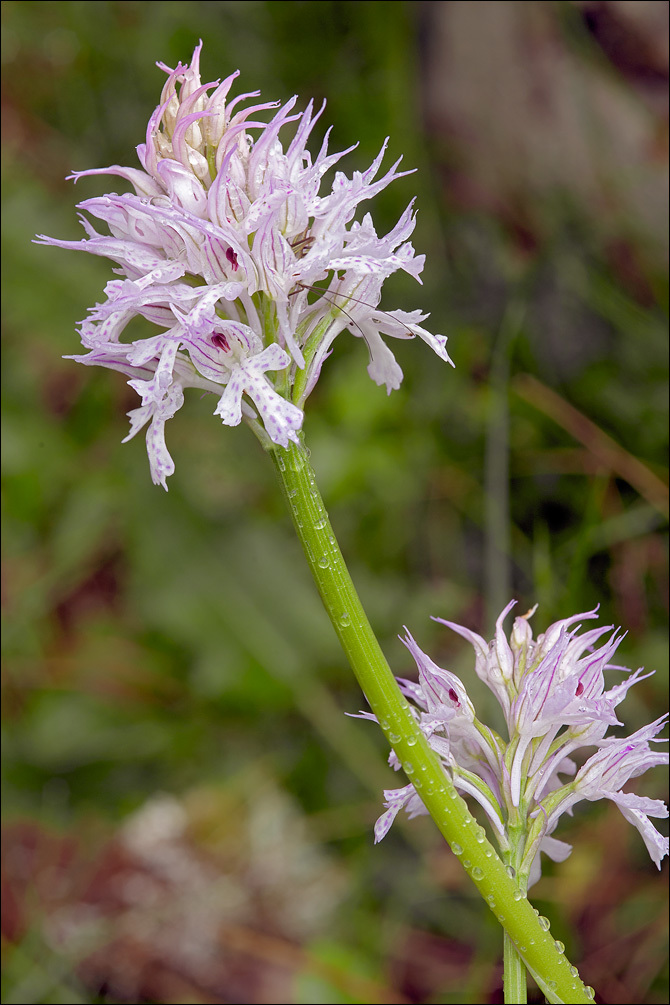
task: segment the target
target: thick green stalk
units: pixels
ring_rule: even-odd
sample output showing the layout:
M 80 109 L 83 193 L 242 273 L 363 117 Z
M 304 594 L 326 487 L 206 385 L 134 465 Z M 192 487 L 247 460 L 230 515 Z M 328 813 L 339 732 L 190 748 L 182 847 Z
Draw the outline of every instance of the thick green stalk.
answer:
M 332 530 L 304 445 L 291 444 L 287 450 L 277 447 L 270 450 L 296 530 L 325 607 L 366 698 L 407 774 L 453 852 L 458 856 L 490 909 L 494 912 L 549 1002 L 589 1005 L 593 998 L 564 956 L 524 895 L 487 839 L 483 828 L 477 824 L 426 740 L 399 689 L 366 616 Z

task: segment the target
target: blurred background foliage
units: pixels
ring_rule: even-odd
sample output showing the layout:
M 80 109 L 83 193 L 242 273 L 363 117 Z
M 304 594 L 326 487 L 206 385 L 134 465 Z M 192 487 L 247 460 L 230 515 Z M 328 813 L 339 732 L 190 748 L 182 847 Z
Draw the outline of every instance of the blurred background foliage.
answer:
M 164 78 L 154 61 L 175 65 L 203 38 L 203 80 L 242 70 L 239 91 L 261 89 L 265 98 L 328 99 L 323 125 L 333 122 L 333 150 L 359 142 L 345 169 L 365 168 L 389 134 L 390 154 L 419 172 L 396 183 L 372 206 L 378 230 L 388 229 L 415 193 L 419 212 L 415 246 L 429 255 L 421 290 L 407 276 L 388 283 L 385 305 L 431 310 L 431 330 L 448 334 L 454 372 L 414 341 L 394 344 L 406 381 L 390 398 L 367 378 L 364 347 L 341 337 L 307 406 L 306 435 L 333 521 L 383 647 L 399 675 L 411 672 L 396 634 L 405 623 L 437 661 L 463 675 L 482 709 L 488 701 L 473 681 L 471 650 L 428 619 L 433 613 L 490 633 L 495 613 L 514 595 L 523 611 L 538 601 L 535 628 L 600 603 L 603 620 L 627 627 L 621 662 L 658 671 L 633 691 L 623 709 L 629 731 L 663 713 L 667 680 L 667 344 L 667 4 L 655 2 L 242 2 L 3 2 L 4 536 L 3 1002 L 501 1002 L 500 933 L 428 820 L 395 828 L 379 849 L 371 845 L 383 787 L 394 785 L 382 739 L 370 725 L 344 717 L 362 703 L 319 603 L 281 505 L 271 466 L 246 428 L 223 429 L 195 395 L 167 430 L 177 470 L 167 495 L 151 485 L 142 438 L 120 445 L 135 396 L 118 374 L 86 370 L 61 357 L 79 350 L 74 327 L 111 277 L 110 263 L 30 244 L 35 232 L 77 239 L 74 202 L 105 190 L 105 180 L 63 181 L 70 169 L 133 163 Z M 664 888 L 638 837 L 610 803 L 578 812 L 561 834 L 577 846 L 567 863 L 547 869 L 534 898 L 603 1002 L 667 1002 Z M 636 790 L 662 797 L 662 778 L 649 777 Z

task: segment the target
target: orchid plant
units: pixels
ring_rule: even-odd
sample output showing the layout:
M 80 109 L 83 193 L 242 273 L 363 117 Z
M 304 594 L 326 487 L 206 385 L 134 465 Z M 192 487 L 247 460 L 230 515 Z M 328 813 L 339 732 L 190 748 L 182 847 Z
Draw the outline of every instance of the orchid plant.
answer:
M 425 330 L 426 313 L 379 308 L 384 279 L 401 269 L 420 281 L 424 260 L 409 242 L 415 223 L 412 201 L 388 235 L 379 237 L 369 213 L 356 220 L 357 208 L 404 174 L 397 161 L 380 176 L 388 139 L 366 172 L 335 172 L 328 190 L 321 192 L 324 178 L 351 149 L 329 154 L 329 130 L 314 160 L 306 146 L 323 108 L 296 112 L 296 97 L 283 104 L 255 101 L 258 91 L 228 99 L 238 73 L 203 85 L 199 68 L 201 42 L 188 64 L 162 68 L 168 76 L 138 153 L 141 168 L 115 166 L 74 173 L 74 179 L 93 174 L 118 176 L 135 191 L 89 199 L 80 204 L 86 238 L 73 242 L 41 236 L 39 242 L 107 257 L 116 263 L 116 277 L 79 328 L 85 352 L 69 358 L 123 372 L 142 401 L 130 414 L 129 439 L 145 427 L 151 478 L 165 488 L 175 466 L 165 442 L 165 424 L 183 404 L 185 387 L 215 395 L 214 414 L 227 426 L 247 422 L 272 458 L 301 544 L 327 611 L 370 706 L 362 715 L 378 722 L 391 744 L 390 764 L 407 775 L 408 785 L 385 793 L 386 809 L 374 829 L 379 842 L 402 807 L 411 815 L 429 812 L 505 930 L 505 1002 L 525 1002 L 528 969 L 551 1002 L 589 1002 L 594 996 L 525 895 L 540 872 L 540 851 L 561 862 L 571 847 L 552 835 L 562 814 L 580 800 L 612 799 L 640 832 L 657 866 L 669 848 L 648 818 L 668 815 L 663 803 L 621 791 L 627 780 L 668 759 L 652 747 L 666 717 L 623 739 L 605 736 L 629 687 L 644 678 L 640 669 L 605 691 L 605 671 L 623 671 L 610 662 L 622 637 L 603 626 L 579 634 L 578 622 L 596 617 L 596 611 L 565 618 L 533 641 L 528 614 L 516 618 L 509 642 L 502 627 L 513 602 L 501 613 L 491 645 L 469 629 L 443 622 L 474 645 L 475 671 L 499 701 L 509 734 L 506 740 L 478 719 L 462 680 L 433 663 L 408 632 L 404 641 L 417 665 L 419 682 L 395 679 L 376 640 L 349 575 L 316 484 L 302 432 L 305 403 L 337 336 L 346 331 L 367 344 L 369 377 L 389 393 L 401 384 L 402 372 L 386 340 L 420 338 L 442 361 L 451 364 L 444 337 Z M 127 338 L 127 325 L 138 316 L 154 325 L 154 333 L 135 340 Z M 499 847 L 497 852 L 462 796 L 476 801 Z M 579 769 L 570 755 L 584 746 L 596 749 Z M 98 233 L 88 217 L 101 221 L 109 232 Z

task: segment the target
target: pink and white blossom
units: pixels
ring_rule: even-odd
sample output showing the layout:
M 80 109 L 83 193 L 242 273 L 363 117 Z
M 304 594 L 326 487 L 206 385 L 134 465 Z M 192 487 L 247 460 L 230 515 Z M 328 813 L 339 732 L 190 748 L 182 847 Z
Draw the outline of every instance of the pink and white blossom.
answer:
M 639 831 L 657 867 L 668 852 L 668 839 L 662 836 L 648 818 L 668 817 L 665 803 L 622 790 L 624 785 L 651 767 L 668 763 L 668 754 L 655 750 L 656 737 L 667 721 L 666 715 L 629 736 L 606 737 L 609 726 L 622 726 L 615 711 L 630 687 L 651 674 L 630 671 L 611 662 L 623 636 L 608 625 L 581 632 L 581 621 L 598 616 L 594 610 L 555 623 L 535 640 L 528 622 L 534 610 L 516 619 L 508 641 L 502 622 L 513 606 L 511 602 L 497 620 L 495 638 L 488 644 L 481 636 L 455 623 L 434 618 L 471 642 L 475 651 L 475 671 L 500 702 L 508 733 L 506 740 L 479 720 L 460 677 L 436 665 L 408 634 L 402 639 L 417 665 L 419 682 L 398 679 L 402 691 L 410 701 L 419 726 L 458 790 L 477 801 L 487 816 L 503 854 L 515 858 L 521 882 L 531 885 L 540 876 L 540 851 L 556 861 L 564 861 L 572 847 L 552 836 L 561 816 L 583 800 L 610 799 Z M 386 810 L 375 825 L 375 841 L 384 837 L 402 807 L 412 816 L 427 812 L 412 783 L 402 788 L 384 792 Z M 605 673 L 626 673 L 625 679 L 606 689 Z M 578 769 L 573 754 L 585 748 L 595 750 Z M 389 762 L 397 770 L 402 766 L 393 752 Z
M 166 68 L 167 80 L 137 152 L 141 168 L 114 166 L 73 173 L 73 179 L 96 174 L 118 177 L 131 185 L 133 192 L 86 199 L 79 207 L 86 238 L 75 242 L 39 236 L 42 243 L 111 258 L 121 279 L 108 283 L 105 301 L 92 308 L 79 330 L 87 355 L 70 357 L 90 365 L 106 366 L 126 373 L 143 404 L 131 413 L 131 436 L 149 422 L 147 441 L 152 478 L 163 486 L 175 467 L 164 443 L 164 424 L 183 403 L 183 388 L 195 386 L 219 396 L 213 413 L 230 426 L 245 419 L 263 436 L 284 447 L 299 436 L 303 406 L 336 337 L 346 331 L 367 342 L 370 378 L 390 391 L 399 386 L 403 375 L 385 338 L 420 338 L 449 364 L 445 336 L 434 336 L 420 325 L 428 316 L 421 312 L 386 311 L 379 308 L 383 280 L 400 269 L 419 281 L 424 262 L 409 240 L 416 222 L 412 202 L 389 233 L 378 237 L 369 212 L 359 222 L 355 218 L 358 207 L 408 172 L 398 171 L 399 160 L 380 176 L 388 139 L 368 169 L 348 176 L 337 169 L 329 190 L 321 192 L 324 176 L 351 150 L 328 154 L 329 130 L 314 160 L 306 145 L 323 109 L 295 112 L 297 101 L 247 103 L 258 91 L 229 98 L 238 71 L 219 81 L 202 84 L 199 66 L 202 43 L 197 45 L 190 63 Z M 161 331 L 134 342 L 123 341 L 124 328 L 138 315 Z M 101 221 L 110 233 L 98 233 L 89 218 Z M 283 143 L 287 127 L 293 129 L 292 138 Z M 292 391 L 300 370 L 299 393 Z M 157 376 L 138 375 L 138 367 Z

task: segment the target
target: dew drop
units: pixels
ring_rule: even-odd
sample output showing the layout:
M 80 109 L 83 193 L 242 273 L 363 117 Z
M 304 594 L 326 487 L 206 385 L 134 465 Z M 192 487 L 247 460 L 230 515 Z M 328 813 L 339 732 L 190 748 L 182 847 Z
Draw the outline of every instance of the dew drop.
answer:
M 389 741 L 393 744 L 397 743 L 401 740 L 401 736 L 398 734 L 393 732 L 389 732 L 388 737 Z
M 486 835 L 485 830 L 481 826 L 477 828 L 475 837 L 477 842 L 481 844 L 485 841 Z
M 557 985 L 558 984 L 554 981 L 549 980 L 551 981 L 547 981 L 547 987 L 552 991 L 556 989 Z
M 473 818 L 469 814 L 464 817 L 463 823 L 467 825 L 471 824 L 473 822 Z
M 585 990 L 586 994 L 590 999 L 594 999 L 595 997 L 595 992 L 594 988 L 590 986 L 586 986 Z
M 406 741 L 408 746 L 412 747 L 412 746 L 416 745 L 418 737 L 414 736 L 409 736 Z
M 318 559 L 318 563 L 319 567 L 324 568 L 328 568 L 329 564 L 330 564 L 329 559 L 325 554 Z
M 415 769 L 412 762 L 405 762 L 403 765 L 404 770 L 407 775 L 410 776 L 414 773 Z
M 531 939 L 530 941 L 529 939 L 529 943 L 532 947 L 532 945 L 535 945 L 535 941 Z
M 277 465 L 280 471 L 284 472 L 286 468 L 284 459 L 282 455 L 278 454 L 277 457 Z
M 492 856 L 492 850 L 488 847 L 484 848 L 484 853 L 487 858 L 491 858 Z
M 565 946 L 560 940 L 556 940 L 555 943 L 556 948 L 559 953 L 562 954 L 565 952 Z
M 516 876 L 516 870 L 510 865 L 508 865 L 505 870 L 508 876 L 513 880 Z
M 468 869 L 470 868 L 472 864 L 470 860 L 469 859 L 465 859 L 463 863 L 465 868 Z
M 570 966 L 569 971 L 572 977 L 578 977 L 578 969 L 574 966 Z M 573 985 L 574 989 L 575 985 Z
M 548 931 L 550 928 L 550 923 L 549 919 L 543 916 L 538 917 L 540 927 L 545 931 Z
M 462 855 L 463 851 L 463 849 L 461 845 L 457 843 L 453 843 L 451 847 L 454 854 L 458 856 Z
M 519 947 L 521 952 L 526 952 L 526 947 L 522 945 L 522 946 Z
M 459 798 L 459 794 L 455 788 L 452 788 L 449 792 L 449 796 L 451 799 L 455 799 Z
M 472 871 L 472 877 L 476 880 L 482 879 L 484 875 L 483 870 L 479 867 L 474 867 Z
M 387 731 L 389 729 L 389 725 L 388 721 L 384 719 L 379 719 L 379 725 L 383 731 Z M 346 613 L 341 616 L 340 621 L 342 621 L 342 618 L 347 618 L 349 617 Z
M 316 520 L 313 527 L 317 530 L 321 530 L 325 528 L 327 524 L 327 518 L 324 516 Z
M 486 897 L 487 901 L 490 905 L 493 909 L 495 906 L 495 900 L 494 895 L 491 894 Z
M 339 624 L 343 627 L 347 627 L 351 622 L 350 616 L 347 612 L 343 612 L 339 618 Z M 382 729 L 386 728 L 382 722 Z
M 525 897 L 524 893 L 520 890 L 516 889 L 513 894 L 513 900 L 517 902 L 521 901 Z
M 502 915 L 498 915 L 498 919 L 500 922 L 504 922 L 505 918 L 506 917 Z
M 288 497 L 292 499 L 293 498 L 298 494 L 298 490 L 294 488 L 289 490 L 288 491 Z

